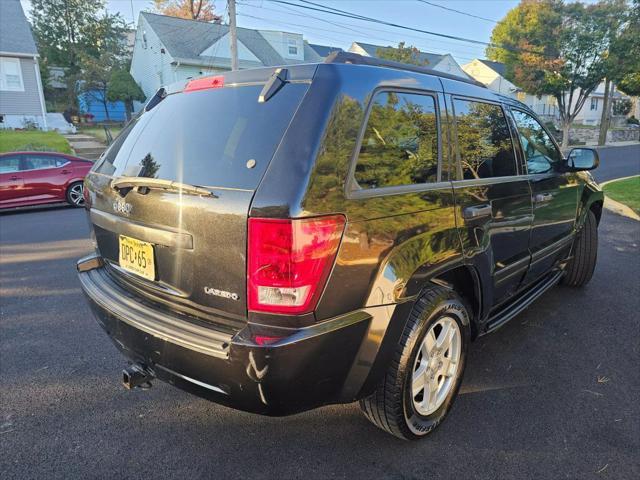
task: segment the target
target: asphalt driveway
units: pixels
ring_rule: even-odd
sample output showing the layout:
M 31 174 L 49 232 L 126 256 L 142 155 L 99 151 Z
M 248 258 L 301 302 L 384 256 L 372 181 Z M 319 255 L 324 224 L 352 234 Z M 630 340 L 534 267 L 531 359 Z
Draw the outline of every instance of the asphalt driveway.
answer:
M 427 439 L 417 443 L 402 442 L 376 429 L 364 419 L 356 405 L 332 406 L 286 418 L 267 418 L 234 411 L 205 401 L 158 382 L 148 391 L 125 391 L 120 384 L 120 372 L 125 362 L 93 319 L 81 294 L 74 267 L 75 259 L 91 250 L 84 211 L 60 207 L 0 215 L 0 476 L 4 479 L 21 478 L 389 478 L 393 479 L 460 478 L 640 478 L 640 257 L 640 223 L 605 212 L 601 226 L 598 266 L 592 282 L 581 291 L 557 286 L 498 332 L 473 343 L 462 391 L 446 423 Z

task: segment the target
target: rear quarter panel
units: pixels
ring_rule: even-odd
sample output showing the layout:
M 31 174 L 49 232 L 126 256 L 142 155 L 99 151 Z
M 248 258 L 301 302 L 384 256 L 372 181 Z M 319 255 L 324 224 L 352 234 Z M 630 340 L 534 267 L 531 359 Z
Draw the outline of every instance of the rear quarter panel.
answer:
M 373 93 L 380 89 L 398 89 L 432 93 L 439 97 L 441 124 L 446 124 L 446 113 L 441 96 L 442 87 L 438 78 L 405 71 L 353 65 L 324 64 L 319 66 L 312 84 L 255 195 L 250 215 L 272 217 L 302 217 L 340 213 L 346 215 L 347 223 L 334 268 L 316 311 L 316 320 L 327 319 L 359 308 L 393 304 L 409 300 L 416 295 L 427 280 L 429 273 L 461 259 L 461 249 L 455 223 L 455 208 L 451 183 L 426 184 L 408 192 L 386 192 L 363 198 L 352 197 L 346 186 L 368 105 Z M 447 164 L 446 142 L 443 137 L 441 146 L 442 162 Z

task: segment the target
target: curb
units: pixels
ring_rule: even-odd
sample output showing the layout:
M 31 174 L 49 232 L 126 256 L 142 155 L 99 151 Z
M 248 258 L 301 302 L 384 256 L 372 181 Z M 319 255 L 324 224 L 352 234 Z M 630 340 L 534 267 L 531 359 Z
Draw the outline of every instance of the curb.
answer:
M 605 195 L 604 202 L 604 207 L 608 210 L 620 215 L 633 219 L 640 222 L 640 216 L 628 206 L 614 200 Z M 631 176 L 623 177 L 603 182 L 599 185 L 602 187 L 609 183 L 632 178 L 640 177 L 640 175 L 633 175 Z

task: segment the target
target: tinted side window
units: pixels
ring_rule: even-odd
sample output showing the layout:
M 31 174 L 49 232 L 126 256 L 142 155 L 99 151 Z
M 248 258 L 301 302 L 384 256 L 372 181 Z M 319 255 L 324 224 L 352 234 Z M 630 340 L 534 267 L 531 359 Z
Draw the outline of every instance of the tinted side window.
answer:
M 459 179 L 475 179 L 516 175 L 517 171 L 512 141 L 507 121 L 502 108 L 498 105 L 459 99 L 453 99 L 455 113 L 457 137 L 459 153 Z
M 438 181 L 438 126 L 435 100 L 433 96 L 396 92 L 381 92 L 374 97 L 358 157 L 354 177 L 362 188 L 374 188 L 425 183 Z
M 24 155 L 23 159 L 24 165 L 24 170 L 29 170 L 49 168 L 56 168 L 56 158 L 43 156 L 31 155 Z
M 512 111 L 516 123 L 527 163 L 528 172 L 533 174 L 538 173 L 545 173 L 554 170 L 557 165 L 562 161 L 562 156 L 550 137 L 537 120 L 529 114 L 516 110 Z
M 9 156 L 7 157 L 0 158 L 0 173 L 8 173 L 15 172 L 19 170 L 19 166 L 20 160 L 18 156 Z

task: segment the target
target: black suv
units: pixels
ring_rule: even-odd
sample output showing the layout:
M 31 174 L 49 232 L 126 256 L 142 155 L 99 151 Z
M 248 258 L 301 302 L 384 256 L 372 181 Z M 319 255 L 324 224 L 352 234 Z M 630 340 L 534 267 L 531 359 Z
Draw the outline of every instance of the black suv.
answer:
M 79 278 L 99 323 L 132 363 L 123 373 L 125 386 L 132 388 L 158 378 L 219 403 L 259 414 L 286 415 L 333 403 L 359 402 L 366 416 L 379 427 L 403 439 L 421 438 L 437 426 L 450 409 L 462 378 L 470 340 L 500 327 L 557 282 L 579 287 L 590 281 L 596 261 L 597 231 L 604 197 L 588 171 L 599 164 L 595 150 L 575 149 L 565 159 L 553 138 L 527 107 L 470 81 L 429 70 L 341 53 L 322 63 L 242 71 L 192 80 L 160 90 L 116 140 L 85 180 L 86 204 L 95 235 L 96 253 L 78 262 Z

